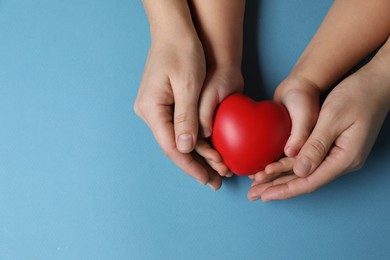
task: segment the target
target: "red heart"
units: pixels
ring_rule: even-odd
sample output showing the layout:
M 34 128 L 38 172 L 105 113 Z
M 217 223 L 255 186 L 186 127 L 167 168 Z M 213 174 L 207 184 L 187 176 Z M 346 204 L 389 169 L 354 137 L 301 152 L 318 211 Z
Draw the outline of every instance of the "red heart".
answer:
M 228 97 L 220 104 L 215 113 L 213 128 L 211 139 L 212 143 L 215 148 L 221 155 L 225 164 L 237 175 L 251 175 L 264 169 L 266 165 L 275 161 L 283 154 L 284 147 L 290 134 L 291 128 L 291 121 L 287 109 L 281 104 L 271 101 L 266 101 L 256 102 L 246 96 L 239 94 L 233 94 Z

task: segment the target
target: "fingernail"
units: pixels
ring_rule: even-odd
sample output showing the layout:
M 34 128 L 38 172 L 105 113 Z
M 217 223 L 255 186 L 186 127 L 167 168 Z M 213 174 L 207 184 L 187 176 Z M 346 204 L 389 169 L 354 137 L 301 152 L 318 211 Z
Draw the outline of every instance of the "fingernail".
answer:
M 294 172 L 298 175 L 302 176 L 306 176 L 309 172 L 311 168 L 311 162 L 305 157 L 301 157 L 303 158 L 298 159 L 297 166 L 294 168 Z
M 207 182 L 202 182 L 202 181 L 197 179 L 198 182 L 203 186 L 207 184 Z
M 262 202 L 267 202 L 273 200 L 271 198 L 263 197 L 262 198 Z
M 180 152 L 187 153 L 191 151 L 193 147 L 193 139 L 192 135 L 188 134 L 181 134 L 178 138 L 177 143 L 177 147 Z
M 235 174 L 231 171 L 229 171 L 225 176 L 229 178 L 233 176 Z
M 288 146 L 290 147 L 287 147 L 285 152 L 286 154 L 286 156 L 290 157 L 294 157 L 297 153 L 296 149 L 292 148 L 294 147 Z
M 254 201 L 259 199 L 260 197 L 255 194 L 249 194 L 248 197 L 249 201 Z
M 204 129 L 203 127 L 203 134 L 205 138 L 207 138 L 211 136 L 212 130 L 209 128 L 205 127 Z
M 213 185 L 209 183 L 208 186 L 214 191 L 218 190 L 216 188 L 212 186 Z

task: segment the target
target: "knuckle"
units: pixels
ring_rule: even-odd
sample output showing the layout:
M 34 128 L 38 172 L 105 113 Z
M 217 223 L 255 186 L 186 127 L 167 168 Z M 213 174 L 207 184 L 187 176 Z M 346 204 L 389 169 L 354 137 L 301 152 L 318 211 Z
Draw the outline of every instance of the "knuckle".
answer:
M 148 103 L 142 99 L 136 99 L 135 103 L 134 101 L 133 109 L 137 116 L 138 115 L 139 117 L 143 117 L 143 113 L 144 114 L 146 110 L 147 112 Z
M 199 91 L 202 84 L 201 85 L 201 81 L 196 75 L 190 74 L 187 74 L 180 76 L 177 82 L 177 84 L 180 88 L 180 90 L 186 93 L 191 93 Z
M 186 91 L 191 92 L 198 89 L 198 80 L 193 76 L 188 76 L 188 78 L 184 80 L 182 84 L 182 88 Z
M 308 137 L 310 134 L 310 132 L 308 131 L 302 131 L 302 133 L 298 134 L 296 134 L 292 132 L 291 135 L 291 142 L 297 145 L 300 145 L 301 148 L 305 143 L 306 142 Z
M 352 160 L 349 168 L 351 169 L 349 170 L 356 171 L 362 168 L 364 165 L 365 160 L 364 160 L 363 156 L 358 156 Z
M 186 112 L 182 112 L 184 113 L 175 113 L 174 119 L 174 123 L 175 127 L 184 128 L 188 128 L 193 129 L 193 128 L 196 124 L 196 120 L 192 117 Z
M 136 102 L 134 102 L 133 107 L 133 111 L 134 111 L 136 115 L 140 117 L 141 115 L 141 110 L 139 106 L 139 104 L 136 100 Z
M 345 173 L 347 172 L 356 171 L 362 168 L 363 167 L 367 156 L 366 154 L 361 152 L 362 151 L 350 151 L 344 154 L 345 168 Z
M 310 157 L 318 160 L 318 159 L 322 158 L 326 155 L 327 151 L 327 147 L 324 142 L 320 139 L 316 138 L 316 139 L 311 140 L 309 144 L 310 150 Z

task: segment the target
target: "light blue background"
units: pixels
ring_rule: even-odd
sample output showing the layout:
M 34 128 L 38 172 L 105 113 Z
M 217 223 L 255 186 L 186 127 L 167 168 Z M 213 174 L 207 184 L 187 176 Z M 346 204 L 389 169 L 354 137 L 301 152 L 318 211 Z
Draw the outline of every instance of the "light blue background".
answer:
M 101 0 L 0 0 L 0 259 L 269 259 L 390 259 L 390 157 L 389 118 L 385 124 L 377 143 L 364 168 L 353 174 L 346 175 L 314 193 L 286 201 L 265 203 L 248 201 L 246 197 L 250 182 L 247 178 L 236 178 L 225 180 L 220 191 L 214 192 L 189 178 L 163 155 L 149 130 L 132 110 L 149 45 L 148 24 L 140 1 L 132 0 L 105 1 Z M 255 98 L 270 98 L 275 87 L 285 77 L 316 30 L 331 4 L 331 0 L 261 1 L 249 0 L 245 30 L 245 59 L 244 72 L 248 85 L 253 88 L 245 90 Z

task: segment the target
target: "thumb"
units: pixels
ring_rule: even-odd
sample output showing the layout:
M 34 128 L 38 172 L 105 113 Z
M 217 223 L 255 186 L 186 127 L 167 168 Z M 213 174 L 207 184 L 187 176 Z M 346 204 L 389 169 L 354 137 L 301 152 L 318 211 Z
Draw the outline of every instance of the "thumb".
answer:
M 211 136 L 212 130 L 213 118 L 215 110 L 219 102 L 219 99 L 218 94 L 216 90 L 212 88 L 205 88 L 200 99 L 199 112 L 199 117 L 202 131 L 203 137 L 207 138 Z
M 319 96 L 299 90 L 293 90 L 286 94 L 283 98 L 279 98 L 275 97 L 275 100 L 280 102 L 284 104 L 290 114 L 292 125 L 291 133 L 284 150 L 286 155 L 289 157 L 293 157 L 297 155 L 309 136 L 316 122 L 318 116 L 319 110 Z
M 198 88 L 185 88 L 174 91 L 175 102 L 174 111 L 174 129 L 175 133 L 176 145 L 178 150 L 183 153 L 187 153 L 191 152 L 194 148 L 196 143 L 198 132 L 198 101 L 199 97 L 200 87 Z
M 327 116 L 320 116 L 317 123 L 314 129 L 307 141 L 303 146 L 301 150 L 297 156 L 296 162 L 294 163 L 293 170 L 296 175 L 300 177 L 304 177 L 312 173 L 321 164 L 331 148 L 334 142 L 340 133 L 340 126 L 335 125 Z

